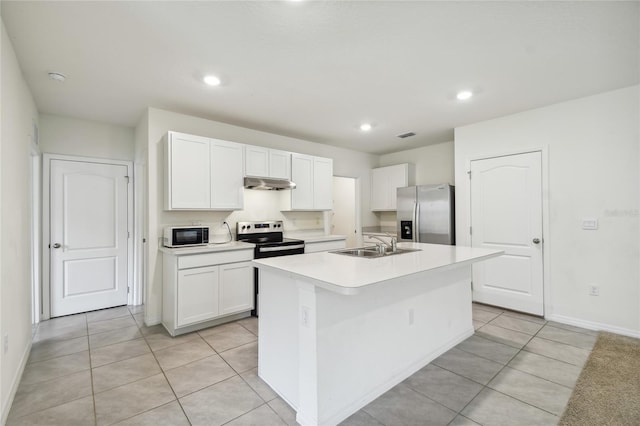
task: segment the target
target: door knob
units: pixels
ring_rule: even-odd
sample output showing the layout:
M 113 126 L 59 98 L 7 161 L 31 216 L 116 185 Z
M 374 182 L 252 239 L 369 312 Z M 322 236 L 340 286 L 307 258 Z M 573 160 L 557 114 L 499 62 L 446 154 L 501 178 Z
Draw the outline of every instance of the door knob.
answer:
M 53 249 L 54 248 L 56 249 L 61 247 L 61 244 L 57 243 L 54 243 L 53 245 Z
M 532 240 L 534 244 L 538 244 L 540 243 L 540 239 L 539 238 L 535 238 Z

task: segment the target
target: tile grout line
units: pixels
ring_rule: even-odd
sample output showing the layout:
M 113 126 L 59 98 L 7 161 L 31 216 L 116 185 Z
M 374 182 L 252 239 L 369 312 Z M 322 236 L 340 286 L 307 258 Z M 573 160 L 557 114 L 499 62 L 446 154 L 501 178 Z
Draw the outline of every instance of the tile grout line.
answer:
M 199 332 L 196 332 L 216 353 L 234 372 L 260 399 L 265 403 L 261 405 L 267 405 L 286 425 L 287 423 L 268 403 L 279 397 L 276 393 L 276 397 L 270 401 L 266 401 L 242 376 L 242 373 L 237 372 L 228 362 L 221 354 L 223 352 L 217 352 L 209 342 L 201 336 Z M 226 424 L 260 407 L 261 406 L 255 408 L 232 419 L 225 423 Z M 249 342 L 226 350 L 234 349 L 256 342 Z M 237 324 L 241 326 L 246 330 L 252 334 L 257 337 L 253 332 L 242 325 L 243 324 Z M 231 379 L 229 378 L 217 383 L 221 383 L 225 381 Z M 211 385 L 206 387 L 202 389 L 205 389 L 216 384 Z M 244 371 L 246 372 L 251 370 L 251 369 Z M 197 392 L 195 391 L 190 394 Z
M 89 371 L 91 383 L 91 394 L 93 405 L 94 425 L 98 426 L 97 425 L 97 413 L 95 395 L 94 387 L 93 372 L 93 367 L 91 354 L 92 350 L 91 349 L 91 345 L 88 332 L 88 319 L 85 314 L 86 325 L 87 329 L 87 343 L 88 349 L 89 367 Z
M 171 390 L 174 395 L 175 399 L 164 404 L 154 407 L 148 409 L 129 417 L 122 419 L 118 420 L 117 423 L 134 418 L 135 417 L 151 411 L 169 404 L 176 401 L 180 407 L 189 425 L 193 425 L 192 424 L 180 402 L 175 392 L 158 361 L 156 357 L 154 352 L 146 340 L 146 336 L 143 335 L 142 340 L 143 338 L 148 347 L 150 352 L 149 353 L 153 356 L 155 361 L 160 369 L 167 383 Z M 153 376 L 149 376 L 144 378 L 143 378 L 109 389 L 110 390 L 115 389 L 119 387 L 124 386 L 141 381 Z M 141 327 L 136 323 L 140 331 Z M 135 357 L 133 357 L 124 359 L 131 359 Z M 143 354 L 142 356 L 148 354 Z M 108 363 L 104 365 L 109 365 Z
M 548 320 L 528 341 L 525 345 L 522 346 L 514 356 L 510 359 L 508 363 L 503 366 L 492 378 L 487 384 L 483 386 L 481 392 L 486 388 L 499 393 L 515 400 L 548 413 L 554 416 L 559 418 L 560 416 L 545 409 L 532 404 L 521 400 L 513 396 L 492 388 L 488 386 L 494 378 L 498 375 L 507 367 L 528 375 L 532 376 L 545 381 L 551 383 L 558 385 L 571 390 L 572 392 L 575 387 L 571 388 L 554 382 L 549 380 L 524 371 L 522 371 L 512 367 L 509 367 L 509 363 L 522 352 L 526 352 L 531 353 L 545 357 L 551 359 L 562 362 L 565 361 L 555 359 L 553 358 L 531 352 L 525 349 L 528 344 L 534 338 L 538 338 L 546 340 L 553 341 L 549 339 L 545 339 L 537 336 L 548 323 Z M 476 395 L 458 414 L 462 415 L 461 412 L 478 396 Z M 475 420 L 469 417 L 472 421 L 476 421 Z M 572 365 L 574 364 L 567 363 L 566 364 Z M 560 342 L 554 342 L 557 343 L 564 343 Z M 489 338 L 485 340 L 490 340 Z M 567 346 L 572 346 L 571 344 Z
M 466 418 L 462 413 L 477 397 L 481 393 L 486 389 L 490 389 L 492 391 L 498 392 L 504 395 L 517 400 L 530 406 L 540 409 L 540 408 L 519 400 L 513 396 L 507 395 L 492 388 L 488 386 L 508 365 L 519 353 L 523 351 L 525 346 L 535 337 L 544 326 L 543 326 L 528 340 L 526 344 L 519 348 L 517 352 L 488 380 L 486 384 L 483 384 L 483 388 L 460 410 L 458 411 L 457 415 L 461 415 Z M 502 343 L 493 341 L 490 339 L 484 339 L 496 343 Z M 468 417 L 470 420 L 475 421 L 472 417 Z M 501 312 L 496 318 L 503 314 Z M 474 331 L 474 336 L 476 333 Z M 542 410 L 546 412 L 548 411 Z
M 157 358 L 155 353 L 149 344 L 145 336 L 143 334 L 143 338 L 156 362 L 158 365 L 164 378 L 172 393 L 174 394 L 175 400 L 178 404 L 189 425 L 193 424 L 189 418 L 176 393 L 167 376 L 165 371 L 160 364 Z M 149 411 L 159 407 L 152 407 Z M 143 413 L 139 413 L 138 415 Z M 136 416 L 131 416 L 134 417 Z
M 79 400 L 89 396 L 83 396 L 81 397 L 72 399 L 56 405 L 38 410 L 20 416 L 14 418 L 19 419 L 28 416 L 43 412 L 47 410 Z M 41 386 L 44 383 L 59 379 L 81 372 L 86 370 L 80 370 L 75 372 L 56 377 L 46 380 L 38 382 L 33 383 L 33 385 Z M 40 361 L 34 362 L 36 363 L 49 361 L 58 358 L 79 353 L 84 351 L 79 351 L 69 354 L 63 355 Z M 89 373 L 91 379 L 91 371 L 90 354 L 88 349 L 89 359 Z M 94 425 L 95 423 L 95 401 L 94 403 Z M 91 392 L 93 398 L 93 385 L 92 383 Z M 85 316 L 85 328 L 86 326 L 86 314 Z M 87 338 L 87 346 L 88 344 L 88 335 Z M 20 381 L 22 383 L 22 376 Z M 7 422 L 10 420 L 7 418 Z

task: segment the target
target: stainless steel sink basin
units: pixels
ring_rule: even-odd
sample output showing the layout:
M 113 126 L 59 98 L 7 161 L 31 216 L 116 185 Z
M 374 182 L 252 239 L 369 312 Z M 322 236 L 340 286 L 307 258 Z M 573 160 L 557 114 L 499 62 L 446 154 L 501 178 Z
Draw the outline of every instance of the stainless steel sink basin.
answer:
M 385 247 L 384 253 L 379 251 L 378 247 L 372 246 L 374 247 L 365 247 L 349 249 L 345 249 L 331 252 L 332 253 L 350 256 L 368 258 L 377 258 L 384 257 L 418 251 L 421 249 L 416 249 L 398 248 L 393 252 L 390 247 Z

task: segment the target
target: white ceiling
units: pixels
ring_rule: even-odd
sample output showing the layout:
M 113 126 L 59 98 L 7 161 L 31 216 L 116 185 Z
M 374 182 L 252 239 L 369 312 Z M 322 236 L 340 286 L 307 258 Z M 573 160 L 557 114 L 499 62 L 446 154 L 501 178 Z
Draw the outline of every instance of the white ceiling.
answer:
M 640 7 L 639 2 L 402 2 L 398 1 L 272 2 L 123 2 L 1 1 L 2 17 L 40 112 L 135 126 L 146 107 L 150 106 L 371 153 L 385 153 L 452 140 L 454 127 L 639 83 Z M 218 88 L 205 87 L 200 78 L 207 73 L 219 74 L 224 84 Z M 477 95 L 465 103 L 454 98 L 459 89 L 472 89 Z M 57 71 L 68 75 L 66 83 L 57 83 L 47 78 L 48 71 Z M 363 134 L 358 127 L 363 121 L 371 121 L 373 130 Z M 400 140 L 395 135 L 411 130 L 418 135 Z

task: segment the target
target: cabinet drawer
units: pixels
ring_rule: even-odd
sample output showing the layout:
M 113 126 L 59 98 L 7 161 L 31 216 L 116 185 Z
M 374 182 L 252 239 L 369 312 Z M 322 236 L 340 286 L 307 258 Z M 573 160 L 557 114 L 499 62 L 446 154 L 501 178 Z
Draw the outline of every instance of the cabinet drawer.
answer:
M 246 249 L 244 250 L 236 250 L 220 252 L 190 255 L 180 256 L 178 259 L 178 269 L 183 269 L 230 263 L 235 262 L 249 261 L 253 259 L 253 249 Z

